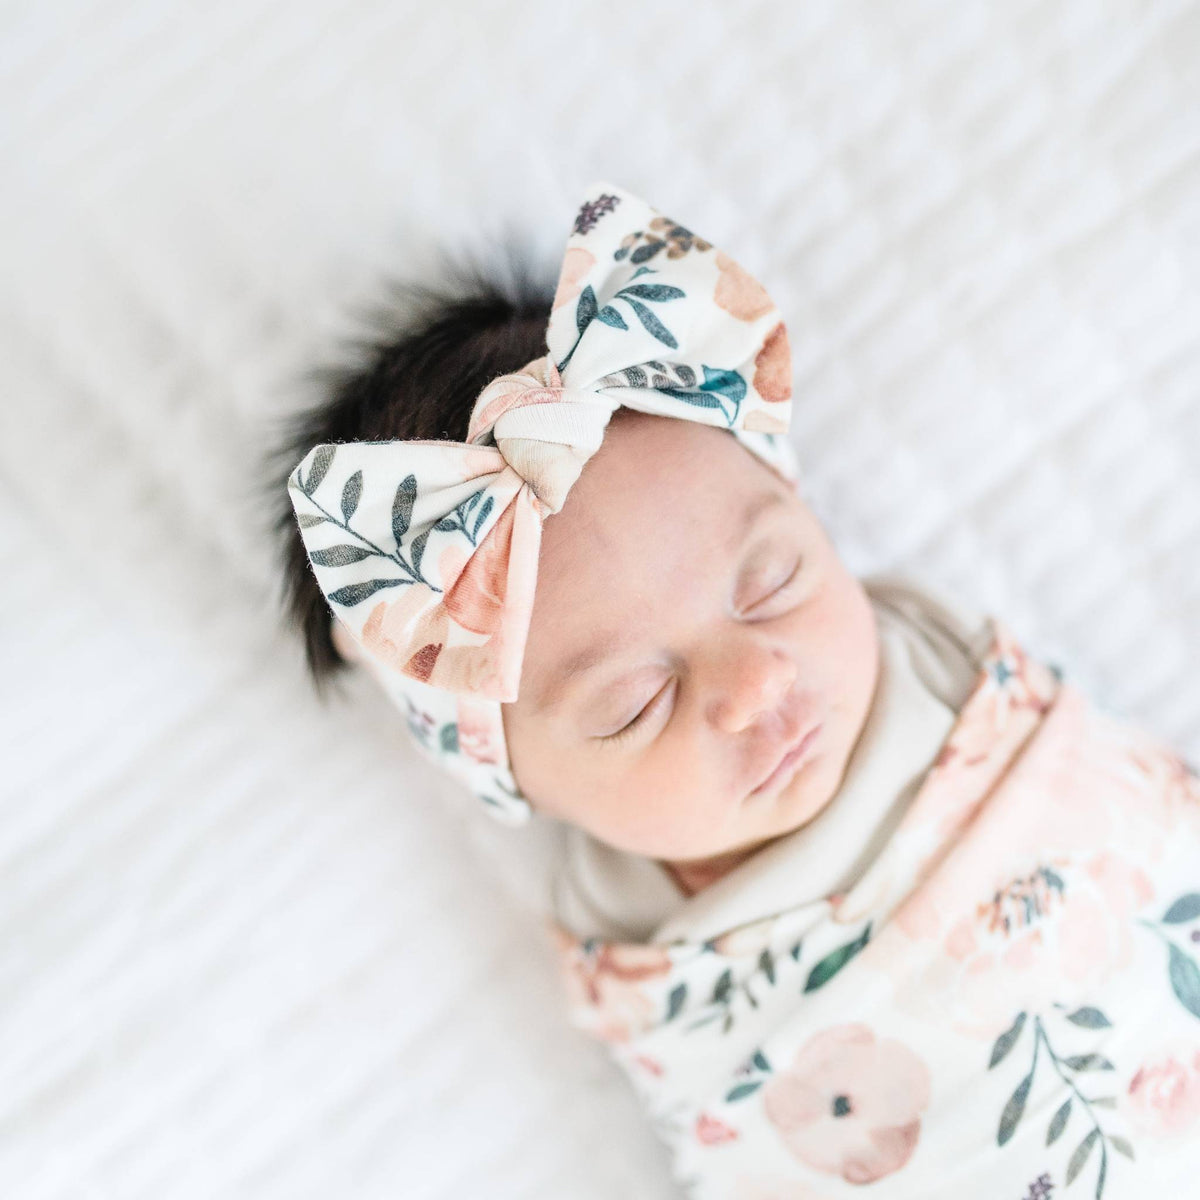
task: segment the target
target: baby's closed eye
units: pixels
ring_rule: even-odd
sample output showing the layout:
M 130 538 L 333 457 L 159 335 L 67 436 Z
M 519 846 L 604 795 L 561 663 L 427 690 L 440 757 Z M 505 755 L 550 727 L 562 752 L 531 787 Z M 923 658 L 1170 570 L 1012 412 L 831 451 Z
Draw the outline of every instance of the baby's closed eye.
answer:
M 625 720 L 611 733 L 598 735 L 596 740 L 608 744 L 623 742 L 649 723 L 667 708 L 674 692 L 675 679 L 673 678 L 636 709 L 632 717 Z M 777 581 L 782 574 L 782 580 L 768 585 L 761 597 L 753 602 L 747 611 L 747 615 L 760 615 L 759 609 L 770 604 L 776 597 L 782 597 L 790 601 L 801 572 L 803 556 L 796 558 L 789 570 L 771 572 Z
M 676 682 L 673 677 L 664 687 L 654 694 L 650 701 L 641 707 L 632 719 L 625 723 L 613 733 L 600 736 L 599 741 L 607 743 L 623 740 L 644 725 L 666 706 Z

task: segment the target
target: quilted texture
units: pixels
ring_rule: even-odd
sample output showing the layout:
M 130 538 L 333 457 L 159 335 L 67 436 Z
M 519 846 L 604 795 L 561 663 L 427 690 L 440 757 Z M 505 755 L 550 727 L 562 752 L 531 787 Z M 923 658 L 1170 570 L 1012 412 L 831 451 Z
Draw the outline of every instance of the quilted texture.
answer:
M 310 398 L 303 373 L 336 345 L 385 276 L 428 269 L 437 245 L 484 247 L 505 228 L 523 229 L 552 266 L 574 195 L 591 177 L 611 176 L 710 233 L 767 286 L 787 318 L 797 381 L 795 435 L 811 499 L 856 571 L 902 570 L 1002 615 L 1017 634 L 1110 708 L 1146 721 L 1200 761 L 1200 5 L 1191 0 L 944 0 L 574 6 L 537 2 L 442 7 L 395 1 L 89 5 L 63 1 L 0 13 L 3 274 L 0 278 L 0 515 L 4 760 L 0 825 L 0 1191 L 32 1199 L 87 1194 L 121 1197 L 671 1197 L 665 1159 L 613 1066 L 564 1023 L 552 964 L 520 886 L 519 856 L 493 861 L 507 831 L 487 830 L 417 755 L 365 679 L 322 708 L 307 686 L 296 645 L 278 631 L 277 586 L 255 474 L 274 419 Z

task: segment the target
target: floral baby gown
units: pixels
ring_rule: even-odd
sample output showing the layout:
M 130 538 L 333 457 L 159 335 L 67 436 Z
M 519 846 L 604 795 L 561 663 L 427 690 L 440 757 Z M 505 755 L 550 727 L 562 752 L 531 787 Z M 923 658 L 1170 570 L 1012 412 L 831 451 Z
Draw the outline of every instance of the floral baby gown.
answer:
M 671 1151 L 675 1175 L 694 1200 L 818 1200 L 867 1195 L 892 1200 L 1093 1196 L 1110 1200 L 1200 1197 L 1200 777 L 1160 738 L 1097 708 L 1056 670 L 1029 657 L 1004 624 L 993 617 L 971 689 L 889 837 L 848 888 L 813 898 L 796 880 L 796 903 L 736 914 L 724 929 L 666 921 L 651 938 L 585 937 L 553 919 L 574 1024 L 605 1041 Z

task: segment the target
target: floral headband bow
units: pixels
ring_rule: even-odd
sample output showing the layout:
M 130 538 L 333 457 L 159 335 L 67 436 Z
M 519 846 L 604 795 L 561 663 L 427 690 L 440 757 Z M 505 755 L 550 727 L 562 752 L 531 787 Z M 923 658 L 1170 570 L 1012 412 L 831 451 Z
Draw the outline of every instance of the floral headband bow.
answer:
M 372 673 L 403 712 L 420 746 L 432 759 L 471 789 L 491 814 L 508 824 L 524 824 L 533 811 L 515 783 L 505 741 L 500 704 L 516 700 L 535 589 L 542 521 L 559 510 L 618 406 L 724 427 L 794 486 L 798 465 L 789 439 L 792 364 L 783 320 L 764 288 L 729 256 L 621 188 L 602 182 L 588 188 L 568 239 L 546 334 L 548 354 L 487 384 L 475 402 L 466 442 L 415 439 L 314 446 L 289 477 L 289 493 L 319 586 Z

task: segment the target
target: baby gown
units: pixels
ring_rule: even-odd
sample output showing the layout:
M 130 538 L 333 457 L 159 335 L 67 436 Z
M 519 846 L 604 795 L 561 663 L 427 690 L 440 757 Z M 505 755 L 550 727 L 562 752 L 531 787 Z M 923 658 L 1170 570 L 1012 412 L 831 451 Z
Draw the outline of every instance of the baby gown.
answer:
M 907 1198 L 1200 1197 L 1200 778 L 1163 740 L 1095 707 L 1056 669 L 1030 658 L 1001 621 L 976 615 L 900 578 L 863 580 L 877 617 L 882 655 L 875 697 L 838 794 L 812 823 L 774 842 L 697 895 L 685 898 L 661 864 L 607 847 L 577 829 L 570 832 L 549 926 L 560 952 L 572 1022 L 607 1044 L 671 1152 L 675 1176 L 694 1200 L 818 1200 L 852 1196 Z

